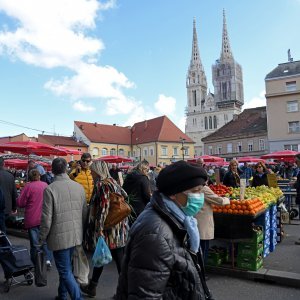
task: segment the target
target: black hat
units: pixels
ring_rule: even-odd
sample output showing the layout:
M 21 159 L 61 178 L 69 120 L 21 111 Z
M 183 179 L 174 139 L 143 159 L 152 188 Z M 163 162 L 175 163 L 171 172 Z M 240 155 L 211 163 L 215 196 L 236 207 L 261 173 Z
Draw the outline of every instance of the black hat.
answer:
M 200 185 L 204 185 L 207 179 L 207 173 L 202 167 L 196 166 L 191 165 L 184 161 L 178 161 L 168 166 L 161 170 L 157 178 L 156 183 L 158 190 L 159 191 L 166 195 L 173 195 L 187 190 Z

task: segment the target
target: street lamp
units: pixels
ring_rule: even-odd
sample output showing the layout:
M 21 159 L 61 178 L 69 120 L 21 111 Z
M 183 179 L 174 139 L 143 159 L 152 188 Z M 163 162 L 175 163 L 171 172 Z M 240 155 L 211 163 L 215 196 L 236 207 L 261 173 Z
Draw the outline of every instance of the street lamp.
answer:
M 184 153 L 185 149 L 184 144 L 186 140 L 187 139 L 185 139 L 181 137 L 180 136 L 180 141 L 182 145 L 181 149 L 182 151 L 182 158 L 184 161 Z

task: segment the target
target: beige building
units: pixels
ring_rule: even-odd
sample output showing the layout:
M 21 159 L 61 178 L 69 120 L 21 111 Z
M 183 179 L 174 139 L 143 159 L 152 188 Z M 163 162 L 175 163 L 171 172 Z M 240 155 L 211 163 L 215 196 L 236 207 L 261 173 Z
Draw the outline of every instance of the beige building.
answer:
M 266 107 L 256 107 L 258 108 L 245 109 L 241 114 L 234 116 L 234 119 L 207 137 L 203 138 L 205 153 L 209 155 L 215 155 L 229 160 L 236 158 L 248 156 L 255 157 L 259 157 L 270 152 L 269 151 L 267 132 L 267 124 Z
M 265 80 L 266 90 L 267 111 L 268 125 L 268 137 L 271 151 L 289 150 L 300 151 L 300 61 L 294 61 L 289 57 L 289 62 L 280 64 L 266 76 Z
M 186 135 L 172 122 L 165 116 L 155 118 L 136 123 L 131 127 L 125 127 L 113 125 L 109 125 L 76 121 L 74 123 L 74 135 L 78 141 L 81 141 L 88 145 L 91 154 L 93 158 L 98 158 L 107 155 L 116 155 L 133 158 L 135 162 L 146 160 L 153 165 L 164 164 L 169 164 L 173 161 L 184 159 L 194 158 L 194 142 Z

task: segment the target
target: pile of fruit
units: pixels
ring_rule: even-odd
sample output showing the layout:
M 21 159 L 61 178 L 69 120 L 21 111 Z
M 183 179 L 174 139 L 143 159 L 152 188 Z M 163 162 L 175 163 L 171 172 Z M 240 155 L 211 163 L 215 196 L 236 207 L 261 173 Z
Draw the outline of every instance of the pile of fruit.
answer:
M 261 199 L 257 197 L 257 198 L 250 199 L 246 200 L 231 200 L 229 205 L 221 206 L 212 205 L 214 213 L 236 214 L 239 215 L 254 215 L 264 210 L 265 210 L 266 206 Z
M 230 197 L 231 193 L 232 195 L 232 189 L 233 191 L 232 187 L 228 187 L 222 184 L 212 185 L 213 184 L 209 185 L 209 187 L 213 192 L 219 196 L 223 197 L 227 196 L 225 197 Z

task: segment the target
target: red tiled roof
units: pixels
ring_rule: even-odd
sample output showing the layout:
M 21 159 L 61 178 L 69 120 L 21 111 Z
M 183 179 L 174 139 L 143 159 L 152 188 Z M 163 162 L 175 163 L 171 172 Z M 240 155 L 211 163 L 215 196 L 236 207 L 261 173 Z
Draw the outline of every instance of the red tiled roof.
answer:
M 75 124 L 82 132 L 91 142 L 106 143 L 129 145 L 131 144 L 131 131 L 132 133 L 132 144 L 141 144 L 149 142 L 180 142 L 180 138 L 184 138 L 186 143 L 193 143 L 195 142 L 179 129 L 170 119 L 165 116 L 161 116 L 156 118 L 135 123 L 132 128 L 112 125 L 108 125 L 75 121 Z
M 234 137 L 246 137 L 246 136 L 264 132 L 267 133 L 267 124 L 266 107 L 265 106 L 259 107 L 254 108 L 246 109 L 241 113 L 237 117 L 237 118 L 232 120 L 219 129 L 213 133 L 202 139 L 202 141 L 207 142 L 213 141 L 219 139 Z
M 90 123 L 78 121 L 75 121 L 75 124 L 82 132 L 91 142 L 102 143 L 106 143 L 126 145 L 131 145 L 130 129 L 128 127 L 124 127 L 113 125 L 107 125 L 95 123 Z
M 85 143 L 81 142 L 77 142 L 73 137 L 65 136 L 46 135 L 43 135 L 39 134 L 38 137 L 39 142 L 41 142 L 54 146 L 66 146 L 83 147 L 87 147 L 87 145 Z
M 159 117 L 141 122 L 135 123 L 132 129 L 132 140 L 133 144 L 139 144 L 156 141 L 161 142 L 180 142 L 180 138 L 185 139 L 185 143 L 194 143 L 194 141 L 179 129 L 169 118 L 165 116 Z

